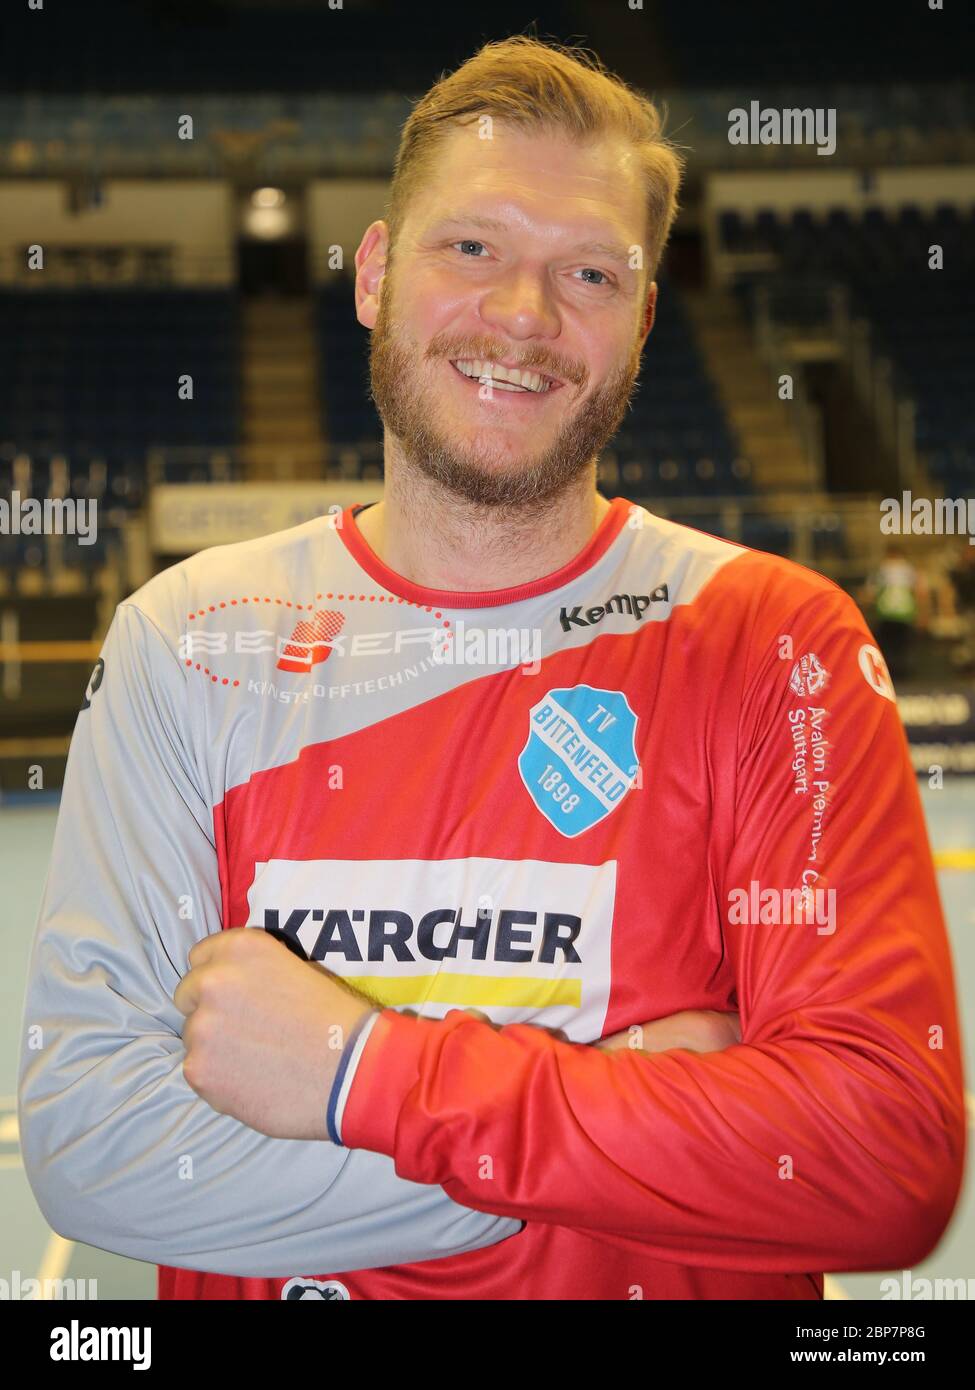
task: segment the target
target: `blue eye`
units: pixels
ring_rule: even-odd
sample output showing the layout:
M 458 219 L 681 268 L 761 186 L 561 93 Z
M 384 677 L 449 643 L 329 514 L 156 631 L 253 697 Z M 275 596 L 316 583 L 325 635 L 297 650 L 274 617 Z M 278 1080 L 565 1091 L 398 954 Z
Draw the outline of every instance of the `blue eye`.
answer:
M 467 239 L 460 241 L 452 244 L 452 245 L 462 247 L 480 247 L 485 250 L 484 244 L 472 239 Z M 466 255 L 467 251 L 463 251 L 460 253 Z M 469 257 L 472 258 L 480 258 L 478 257 Z
M 588 274 L 595 274 L 603 277 L 603 281 L 601 282 L 588 281 L 587 283 L 601 284 L 602 283 L 610 283 L 609 278 L 605 272 L 593 267 L 588 267 L 577 273 L 585 275 Z

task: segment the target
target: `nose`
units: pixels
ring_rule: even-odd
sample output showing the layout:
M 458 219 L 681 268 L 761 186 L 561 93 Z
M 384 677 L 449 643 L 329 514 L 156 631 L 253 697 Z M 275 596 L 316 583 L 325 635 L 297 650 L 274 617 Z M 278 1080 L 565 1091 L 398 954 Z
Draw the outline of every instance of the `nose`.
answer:
M 489 288 L 480 301 L 480 317 L 487 326 L 498 331 L 499 335 L 514 340 L 534 338 L 548 339 L 556 337 L 560 330 L 560 322 L 553 303 L 546 277 L 542 270 L 525 267 L 511 272 L 499 282 Z

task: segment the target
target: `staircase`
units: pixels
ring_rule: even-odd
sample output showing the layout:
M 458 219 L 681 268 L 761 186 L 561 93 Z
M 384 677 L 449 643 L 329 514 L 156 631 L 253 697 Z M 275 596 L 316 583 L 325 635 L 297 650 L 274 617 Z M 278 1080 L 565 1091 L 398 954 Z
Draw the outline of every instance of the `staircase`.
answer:
M 751 478 L 756 491 L 768 493 L 800 492 L 807 496 L 823 486 L 812 477 L 812 466 L 806 455 L 791 403 L 777 398 L 776 385 L 756 351 L 749 328 L 733 296 L 723 292 L 683 292 L 683 298 L 703 358 L 729 420 L 739 439 L 741 452 L 751 465 Z
M 311 299 L 263 297 L 244 300 L 242 307 L 242 395 L 241 452 L 249 479 L 290 478 L 323 478 L 325 457 L 318 387 L 318 352 Z

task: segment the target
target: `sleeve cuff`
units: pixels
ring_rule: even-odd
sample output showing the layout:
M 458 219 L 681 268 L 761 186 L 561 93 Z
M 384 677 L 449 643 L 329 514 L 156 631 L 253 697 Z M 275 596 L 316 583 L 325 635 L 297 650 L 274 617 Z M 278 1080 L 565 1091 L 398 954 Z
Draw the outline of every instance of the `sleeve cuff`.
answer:
M 443 1020 L 420 1019 L 388 1008 L 373 1016 L 368 1036 L 347 1070 L 340 1120 L 342 1143 L 350 1147 L 366 1149 L 394 1157 L 397 1121 L 406 1096 L 419 1080 L 423 1050 L 430 1034 L 443 1029 Z
M 346 1044 L 333 1082 L 326 1108 L 326 1125 L 329 1139 L 334 1143 L 342 1145 L 342 1121 L 345 1105 L 360 1056 L 379 1016 L 379 1010 L 373 1010 L 360 1020 Z

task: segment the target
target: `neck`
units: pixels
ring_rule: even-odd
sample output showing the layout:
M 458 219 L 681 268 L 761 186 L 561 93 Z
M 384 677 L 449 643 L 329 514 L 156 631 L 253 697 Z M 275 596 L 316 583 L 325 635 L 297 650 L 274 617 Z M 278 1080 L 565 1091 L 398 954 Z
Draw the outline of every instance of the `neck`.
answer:
M 566 565 L 587 545 L 611 507 L 596 491 L 595 461 L 568 490 L 543 503 L 529 506 L 491 507 L 469 503 L 407 466 L 394 464 L 388 449 L 383 500 L 360 513 L 355 523 L 364 540 L 385 565 L 413 583 L 433 589 L 473 592 L 513 587 L 541 578 Z

